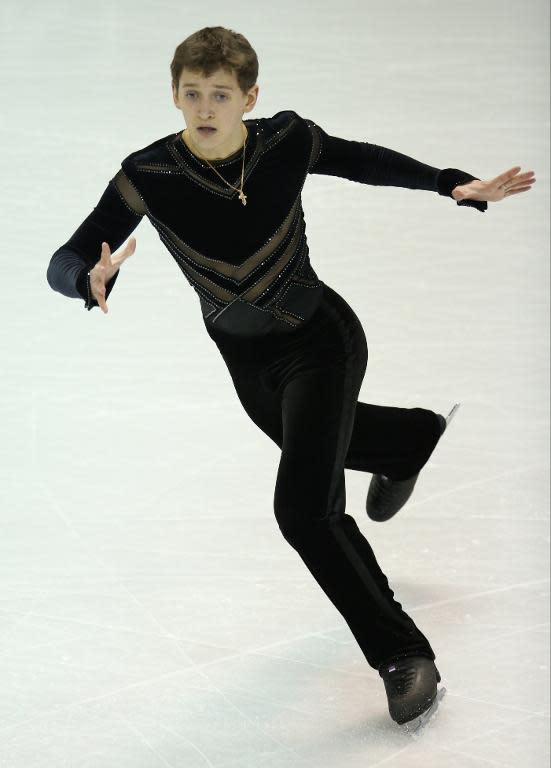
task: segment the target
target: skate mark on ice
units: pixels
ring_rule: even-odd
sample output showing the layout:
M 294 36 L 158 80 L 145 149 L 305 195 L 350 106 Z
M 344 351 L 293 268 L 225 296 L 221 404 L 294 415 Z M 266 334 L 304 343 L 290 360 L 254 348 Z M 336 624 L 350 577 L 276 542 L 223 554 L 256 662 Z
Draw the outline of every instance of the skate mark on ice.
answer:
M 525 582 L 521 582 L 501 587 L 497 587 L 493 589 L 485 590 L 457 597 L 414 606 L 411 610 L 419 610 L 436 607 L 444 605 L 462 602 L 488 595 L 496 594 L 501 592 L 505 592 L 520 588 L 529 587 L 541 584 L 546 584 L 550 582 L 550 578 L 546 578 Z M 542 626 L 548 623 L 544 622 L 534 626 Z
M 449 751 L 454 752 L 455 750 L 459 754 L 467 754 L 456 750 L 456 747 L 460 747 L 473 741 L 504 731 L 508 731 L 511 729 L 512 723 L 508 722 L 509 723 L 504 723 L 494 728 L 489 729 L 481 733 L 470 736 L 458 742 L 452 747 L 441 747 Z M 531 715 L 515 720 L 514 725 L 516 726 L 528 721 L 528 720 L 537 719 Z M 499 763 L 499 765 L 503 768 L 503 763 Z
M 194 742 L 182 735 L 182 733 L 176 731 L 170 728 L 163 724 L 160 724 L 160 727 L 167 732 L 177 739 L 186 743 L 200 755 L 204 760 L 206 764 L 209 768 L 216 768 L 215 766 L 208 757 Z
M 192 670 L 205 679 L 211 690 L 215 691 L 222 699 L 239 713 L 243 719 L 247 721 L 273 743 L 298 757 L 294 750 L 278 739 L 241 709 L 217 686 L 199 664 L 188 654 L 179 638 L 165 627 L 157 618 L 131 591 L 126 583 L 114 576 L 113 571 L 98 554 L 88 540 L 84 538 L 72 524 L 67 516 L 63 514 L 58 499 L 54 497 L 48 484 L 43 483 L 57 513 L 82 547 L 119 588 L 125 592 L 133 603 L 141 609 L 143 616 L 160 629 L 163 636 L 173 641 L 176 651 L 187 661 L 186 672 Z M 61 708 L 53 708 L 49 713 L 69 710 L 82 704 L 82 701 L 75 701 Z M 11 724 L 0 732 L 9 730 L 21 724 L 21 722 Z M 31 721 L 46 716 L 49 712 L 44 712 L 30 719 Z M 109 692 L 93 699 L 105 698 L 113 693 Z M 174 677 L 177 673 L 172 673 L 166 677 Z M 94 626 L 99 626 L 95 623 L 89 622 Z
M 448 696 L 485 705 L 489 707 L 504 709 L 504 710 L 512 712 L 518 712 L 526 714 L 526 720 L 536 717 L 548 717 L 548 713 L 545 711 L 536 712 L 522 707 L 515 706 L 508 704 L 507 705 L 501 704 L 493 700 L 485 700 L 470 696 L 467 696 L 463 694 L 452 693 L 448 693 Z
M 121 715 L 117 715 L 118 719 L 126 725 L 128 729 L 138 736 L 141 740 L 161 762 L 169 768 L 178 768 L 178 766 L 168 761 L 150 742 L 140 729 L 134 724 Z M 209 761 L 209 765 L 212 766 L 212 765 Z
M 382 765 L 392 760 L 397 756 L 402 753 L 410 749 L 410 744 L 392 753 L 378 762 L 371 764 L 369 764 L 369 768 L 377 768 Z
M 546 471 L 548 465 L 545 463 L 538 463 L 516 468 L 512 468 L 506 471 L 491 476 L 454 486 L 444 491 L 438 492 L 419 500 L 408 503 L 408 509 L 424 504 L 433 500 L 452 495 L 465 489 L 487 484 L 515 474 L 519 474 L 536 469 L 540 470 L 545 469 Z

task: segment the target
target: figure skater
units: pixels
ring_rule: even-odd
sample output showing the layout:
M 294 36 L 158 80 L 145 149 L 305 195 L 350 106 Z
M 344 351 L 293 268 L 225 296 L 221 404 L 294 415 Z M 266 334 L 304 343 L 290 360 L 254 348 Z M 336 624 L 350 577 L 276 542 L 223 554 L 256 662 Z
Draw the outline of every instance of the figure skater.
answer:
M 136 251 L 135 237 L 115 253 L 146 215 L 198 296 L 205 329 L 223 357 L 239 399 L 248 416 L 281 450 L 273 503 L 278 527 L 350 628 L 370 666 L 378 671 L 384 682 L 391 717 L 399 724 L 420 724 L 436 709 L 440 676 L 429 641 L 398 602 L 368 543 L 351 515 L 345 512 L 345 468 L 373 474 L 366 503 L 370 519 L 386 521 L 402 507 L 450 420 L 428 409 L 381 406 L 357 401 L 368 358 L 365 333 L 355 312 L 338 293 L 319 279 L 310 262 L 300 193 L 309 173 L 333 175 L 364 184 L 391 186 L 430 191 L 485 212 L 488 200 L 494 202 L 530 189 L 535 180 L 533 172 L 521 173 L 518 165 L 487 181 L 455 168 L 438 169 L 380 145 L 329 136 L 319 125 L 289 109 L 268 118 L 243 119 L 255 106 L 259 93 L 257 54 L 243 35 L 220 26 L 198 30 L 177 46 L 171 65 L 173 102 L 183 115 L 186 129 L 159 139 L 128 155 L 107 185 L 96 206 L 65 244 L 53 254 L 46 273 L 50 287 L 66 296 L 83 298 L 86 310 L 98 306 L 107 314 L 107 300 L 124 261 Z

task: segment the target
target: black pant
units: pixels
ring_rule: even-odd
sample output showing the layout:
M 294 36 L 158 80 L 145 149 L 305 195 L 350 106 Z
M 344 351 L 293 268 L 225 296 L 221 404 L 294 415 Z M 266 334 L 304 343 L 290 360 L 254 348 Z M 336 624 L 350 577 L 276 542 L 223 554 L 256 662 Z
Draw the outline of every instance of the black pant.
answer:
M 374 405 L 357 401 L 367 362 L 367 344 L 362 325 L 353 310 L 342 297 L 324 283 L 324 299 L 308 323 L 291 333 L 249 338 L 233 337 L 215 327 L 206 326 L 224 359 L 243 407 L 254 423 L 282 449 L 274 496 L 274 513 L 283 536 L 298 553 L 322 589 L 343 616 L 372 668 L 394 658 L 415 655 L 436 658 L 428 641 L 397 602 L 369 544 L 350 515 L 345 513 L 345 468 L 384 474 L 393 479 L 405 479 L 422 469 L 439 439 L 440 427 L 435 412 L 420 408 L 407 409 Z

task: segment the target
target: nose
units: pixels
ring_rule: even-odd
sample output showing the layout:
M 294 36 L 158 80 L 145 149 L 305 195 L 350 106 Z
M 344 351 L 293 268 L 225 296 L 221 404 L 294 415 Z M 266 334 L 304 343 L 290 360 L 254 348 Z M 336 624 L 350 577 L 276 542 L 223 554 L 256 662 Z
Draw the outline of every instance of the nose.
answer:
M 208 120 L 208 119 L 213 117 L 213 112 L 210 110 L 199 109 L 197 112 L 198 115 L 201 120 Z

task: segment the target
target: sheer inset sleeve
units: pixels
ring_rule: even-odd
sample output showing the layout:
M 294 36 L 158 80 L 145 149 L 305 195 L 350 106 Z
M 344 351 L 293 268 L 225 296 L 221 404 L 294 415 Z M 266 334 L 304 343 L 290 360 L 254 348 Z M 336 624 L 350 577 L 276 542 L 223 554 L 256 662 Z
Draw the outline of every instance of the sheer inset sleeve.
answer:
M 121 168 L 109 182 L 95 207 L 66 242 L 55 251 L 50 260 L 47 270 L 47 280 L 52 289 L 72 298 L 80 298 L 84 300 L 84 307 L 89 310 L 98 304 L 97 300 L 91 297 L 89 290 L 89 278 L 88 273 L 101 257 L 101 242 L 108 242 L 112 254 L 118 249 L 135 229 L 146 212 L 145 204 L 137 191 Z M 106 285 L 106 298 L 116 282 L 119 272 L 117 271 Z

